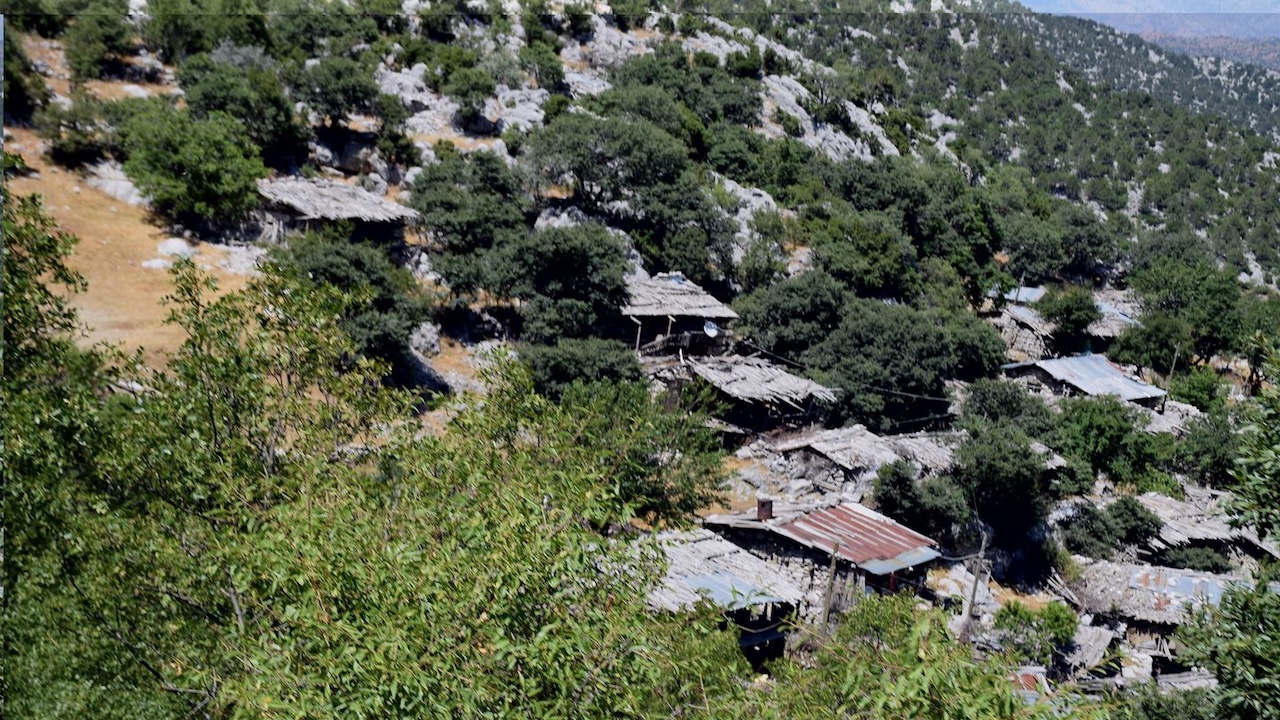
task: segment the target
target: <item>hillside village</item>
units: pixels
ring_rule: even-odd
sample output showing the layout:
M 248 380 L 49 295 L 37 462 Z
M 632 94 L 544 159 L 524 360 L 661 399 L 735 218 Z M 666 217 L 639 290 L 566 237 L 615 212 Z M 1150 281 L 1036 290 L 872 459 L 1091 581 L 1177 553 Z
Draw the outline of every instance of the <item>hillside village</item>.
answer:
M 585 534 L 595 559 L 574 566 L 582 576 L 635 559 L 612 548 L 634 539 L 661 558 L 653 587 L 637 587 L 648 618 L 709 611 L 753 672 L 788 683 L 777 662 L 824 668 L 822 645 L 876 596 L 909 595 L 911 608 L 938 610 L 959 658 L 987 664 L 1022 707 L 1065 713 L 1072 703 L 1217 690 L 1221 677 L 1187 641 L 1233 590 L 1277 591 L 1272 520 L 1250 506 L 1235 478 L 1245 412 L 1270 390 L 1265 341 L 1280 328 L 1279 251 L 1268 223 L 1278 183 L 1274 139 L 1170 103 L 1094 85 L 1018 35 L 1018 21 L 897 8 L 836 30 L 782 26 L 693 6 L 462 2 L 445 5 L 408 0 L 245 14 L 219 37 L 181 25 L 170 2 L 111 7 L 123 29 L 81 14 L 60 34 L 38 30 L 35 13 L 7 26 L 5 96 L 30 99 L 25 117 L 5 103 L 6 196 L 40 194 L 49 218 L 80 241 L 66 263 L 89 283 L 71 302 L 88 328 L 80 346 L 107 341 L 142 356 L 112 393 L 142 404 L 168 368 L 190 360 L 190 332 L 164 325 L 165 298 L 194 263 L 227 299 L 280 272 L 320 295 L 331 285 L 363 298 L 329 318 L 353 344 L 333 364 L 410 397 L 412 442 L 428 447 L 511 400 L 503 363 L 519 363 L 534 391 L 581 433 L 557 451 L 588 466 L 643 465 L 627 505 L 634 517 L 598 519 L 592 504 L 560 529 Z M 373 455 L 380 480 L 413 465 L 381 449 L 403 417 L 324 450 L 325 458 Z M 622 433 L 633 420 L 646 446 L 591 445 L 590 431 Z M 246 624 L 235 586 L 207 591 L 235 602 L 227 627 Z M 956 79 L 972 68 L 1001 67 L 1008 77 Z M 965 57 L 956 67 L 921 65 L 933 54 Z M 1103 138 L 1087 149 L 1080 126 Z M 508 522 L 477 510 L 474 523 Z M 174 547 L 200 557 L 182 534 Z

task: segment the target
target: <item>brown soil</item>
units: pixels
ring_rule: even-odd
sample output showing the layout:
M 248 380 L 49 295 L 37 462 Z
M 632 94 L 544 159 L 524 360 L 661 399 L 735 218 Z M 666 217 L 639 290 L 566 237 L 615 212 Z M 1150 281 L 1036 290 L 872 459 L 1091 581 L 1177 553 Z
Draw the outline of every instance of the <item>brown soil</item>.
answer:
M 22 147 L 24 160 L 38 175 L 8 180 L 8 189 L 17 195 L 41 194 L 47 210 L 63 230 L 80 238 L 68 265 L 85 276 L 89 288 L 73 300 L 89 330 L 85 343 L 109 342 L 128 350 L 143 348 L 147 363 L 157 367 L 183 341 L 181 330 L 163 323 L 168 311 L 160 301 L 173 287 L 168 272 L 141 267 L 143 261 L 158 257 L 157 244 L 169 237 L 144 209 L 128 205 L 89 186 L 81 176 L 52 164 L 34 151 L 38 140 L 30 130 L 10 128 L 14 143 Z M 216 266 L 227 252 L 220 246 L 201 244 L 194 261 L 212 268 L 209 272 L 217 280 L 220 292 L 241 289 L 248 278 L 227 273 Z

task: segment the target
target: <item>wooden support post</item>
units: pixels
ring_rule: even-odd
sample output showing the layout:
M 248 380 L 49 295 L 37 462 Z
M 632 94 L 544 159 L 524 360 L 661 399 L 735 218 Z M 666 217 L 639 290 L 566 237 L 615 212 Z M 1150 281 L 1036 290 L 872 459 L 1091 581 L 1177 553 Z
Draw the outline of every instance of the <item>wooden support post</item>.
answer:
M 834 545 L 831 555 L 827 587 L 824 596 L 823 612 L 822 619 L 824 632 L 829 632 L 830 620 L 832 609 L 833 595 L 836 573 L 837 561 L 840 544 L 838 540 Z

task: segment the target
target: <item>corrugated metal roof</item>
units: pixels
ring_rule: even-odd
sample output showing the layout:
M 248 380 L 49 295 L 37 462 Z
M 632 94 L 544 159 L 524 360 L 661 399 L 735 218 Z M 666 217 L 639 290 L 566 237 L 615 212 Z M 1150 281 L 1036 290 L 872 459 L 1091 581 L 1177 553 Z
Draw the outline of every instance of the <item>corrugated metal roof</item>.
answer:
M 915 566 L 932 560 L 940 556 L 935 541 L 859 504 L 853 503 L 843 503 L 812 511 L 773 527 L 774 531 L 805 546 L 836 554 L 872 574 L 882 575 Z
M 708 530 L 701 529 L 685 532 L 667 532 L 659 535 L 658 539 L 667 558 L 667 571 L 660 585 L 649 593 L 649 603 L 652 607 L 673 611 L 689 607 L 704 597 L 725 608 L 736 609 L 758 605 L 783 602 L 798 605 L 805 595 L 801 590 L 767 563 Z
M 634 317 L 693 317 L 709 319 L 735 319 L 739 317 L 737 313 L 681 274 L 677 273 L 661 273 L 649 278 L 630 276 L 625 280 L 631 301 L 622 308 L 623 315 Z
M 828 403 L 836 401 L 836 391 L 808 379 L 788 373 L 785 369 L 760 358 L 733 356 L 719 356 L 700 359 L 688 358 L 688 363 L 693 372 L 730 396 L 751 402 L 783 402 L 797 407 L 810 399 Z
M 1079 356 L 1042 360 L 1031 363 L 1023 363 L 1004 366 L 1010 368 L 1034 365 L 1059 381 L 1069 385 L 1088 395 L 1113 395 L 1128 401 L 1158 398 L 1167 394 L 1164 390 L 1127 375 L 1103 355 L 1087 354 Z
M 1111 612 L 1130 619 L 1178 626 L 1187 619 L 1189 610 L 1207 605 L 1216 606 L 1230 586 L 1247 586 L 1250 582 L 1242 576 L 1210 573 L 1156 566 L 1084 560 L 1081 572 L 1087 598 L 1097 605 L 1098 612 Z M 1274 593 L 1278 588 L 1274 582 L 1270 587 Z

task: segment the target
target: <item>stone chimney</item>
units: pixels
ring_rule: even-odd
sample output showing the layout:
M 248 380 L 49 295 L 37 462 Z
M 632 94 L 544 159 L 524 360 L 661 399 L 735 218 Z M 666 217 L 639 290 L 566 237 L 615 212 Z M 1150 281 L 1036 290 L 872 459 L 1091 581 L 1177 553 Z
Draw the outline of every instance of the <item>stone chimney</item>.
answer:
M 769 499 L 757 498 L 756 519 L 760 521 L 768 520 L 773 518 L 773 501 Z

